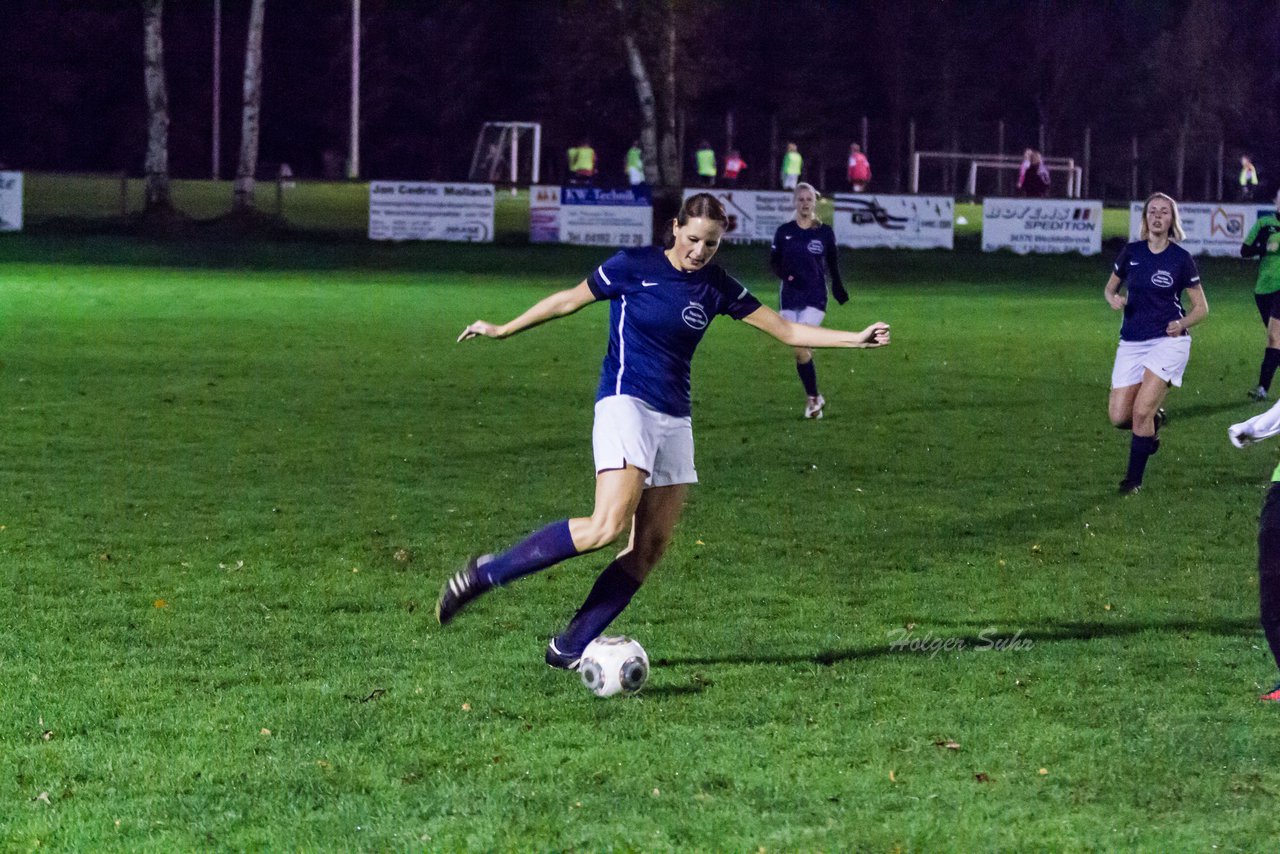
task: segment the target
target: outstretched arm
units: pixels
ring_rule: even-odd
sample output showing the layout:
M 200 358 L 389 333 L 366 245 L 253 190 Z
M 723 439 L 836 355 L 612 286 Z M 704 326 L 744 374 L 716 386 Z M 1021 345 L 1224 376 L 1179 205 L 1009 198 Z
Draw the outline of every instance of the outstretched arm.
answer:
M 768 307 L 762 305 L 742 320 L 791 347 L 817 348 L 874 348 L 890 344 L 890 326 L 882 322 L 875 323 L 860 332 L 852 332 L 794 323 L 785 319 Z
M 1235 447 L 1241 448 L 1280 433 L 1280 402 L 1267 411 L 1245 421 L 1235 424 L 1228 428 L 1229 439 Z
M 584 280 L 575 287 L 557 292 L 545 297 L 519 316 L 505 324 L 495 325 L 482 320 L 478 320 L 467 326 L 458 338 L 459 342 L 476 337 L 505 338 L 551 320 L 571 314 L 597 300 L 588 285 L 588 281 Z

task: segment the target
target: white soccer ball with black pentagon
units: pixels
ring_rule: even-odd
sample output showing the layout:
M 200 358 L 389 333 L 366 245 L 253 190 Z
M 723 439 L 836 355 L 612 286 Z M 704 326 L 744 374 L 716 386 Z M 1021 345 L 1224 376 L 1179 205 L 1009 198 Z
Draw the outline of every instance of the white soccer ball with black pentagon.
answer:
M 609 697 L 620 693 L 631 694 L 641 689 L 647 680 L 649 673 L 649 662 L 646 652 L 638 642 L 626 636 L 601 636 L 590 642 L 584 651 L 579 664 L 579 671 L 583 684 L 599 697 Z

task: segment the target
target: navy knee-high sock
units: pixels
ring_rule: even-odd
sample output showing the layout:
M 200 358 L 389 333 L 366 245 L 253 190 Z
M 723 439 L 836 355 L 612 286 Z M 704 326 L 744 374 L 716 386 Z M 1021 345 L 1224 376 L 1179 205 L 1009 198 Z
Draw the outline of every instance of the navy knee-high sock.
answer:
M 1271 384 L 1277 369 L 1280 365 L 1280 349 L 1267 347 L 1264 352 L 1263 358 L 1260 369 L 1258 385 L 1265 390 L 1269 390 Z
M 579 553 L 574 546 L 567 519 L 550 524 L 532 534 L 505 552 L 479 564 L 478 570 L 483 579 L 491 585 L 504 585 L 525 575 L 544 569 Z
M 812 359 L 804 363 L 797 362 L 796 366 L 797 372 L 804 386 L 807 395 L 811 397 L 815 397 L 819 395 L 816 376 L 816 369 Z
M 601 572 L 586 599 L 566 628 L 556 639 L 556 646 L 562 652 L 576 656 L 611 623 L 627 606 L 642 584 L 623 568 L 623 560 L 619 557 Z
M 1155 453 L 1159 446 L 1158 440 L 1153 436 L 1142 436 L 1132 435 L 1126 482 L 1141 484 L 1148 458 Z

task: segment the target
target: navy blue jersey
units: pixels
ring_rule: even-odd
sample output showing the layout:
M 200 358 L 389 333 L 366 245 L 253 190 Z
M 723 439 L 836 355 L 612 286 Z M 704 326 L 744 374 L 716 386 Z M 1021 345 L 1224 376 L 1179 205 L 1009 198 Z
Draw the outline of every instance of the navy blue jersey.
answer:
M 596 298 L 611 301 L 608 349 L 602 364 L 597 400 L 616 394 L 637 397 L 658 411 L 678 417 L 691 415 L 690 370 L 692 356 L 712 319 L 721 313 L 740 320 L 761 307 L 759 301 L 744 287 L 714 263 L 692 273 L 676 269 L 658 246 L 621 250 L 592 273 L 586 281 Z
M 825 310 L 827 303 L 826 271 L 830 271 L 833 290 L 838 293 L 843 289 L 838 268 L 838 252 L 834 232 L 830 226 L 824 224 L 804 230 L 793 220 L 780 225 L 775 233 L 770 255 L 771 268 L 781 281 L 780 305 L 782 309 L 798 310 L 809 306 Z
M 1128 293 L 1120 335 L 1123 341 L 1143 341 L 1165 336 L 1168 324 L 1185 316 L 1180 299 L 1181 290 L 1201 286 L 1200 277 L 1192 255 L 1180 246 L 1172 242 L 1160 254 L 1152 253 L 1146 241 L 1134 241 L 1123 248 L 1112 269 L 1125 286 Z

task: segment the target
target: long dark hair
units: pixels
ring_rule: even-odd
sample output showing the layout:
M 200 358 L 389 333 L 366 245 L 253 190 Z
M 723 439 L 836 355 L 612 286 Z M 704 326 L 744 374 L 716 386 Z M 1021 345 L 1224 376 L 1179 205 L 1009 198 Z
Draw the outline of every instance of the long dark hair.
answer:
M 676 217 L 675 224 L 680 227 L 685 227 L 692 218 L 703 218 L 719 223 L 722 228 L 727 231 L 729 227 L 729 220 L 723 204 L 717 197 L 709 193 L 698 193 L 691 196 L 684 201 Z M 664 236 L 664 246 L 668 249 L 674 247 L 674 232 L 669 228 Z

